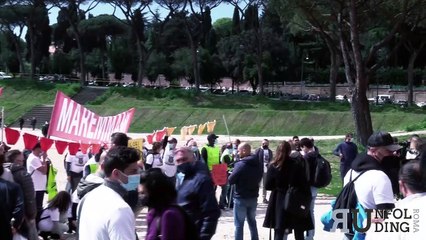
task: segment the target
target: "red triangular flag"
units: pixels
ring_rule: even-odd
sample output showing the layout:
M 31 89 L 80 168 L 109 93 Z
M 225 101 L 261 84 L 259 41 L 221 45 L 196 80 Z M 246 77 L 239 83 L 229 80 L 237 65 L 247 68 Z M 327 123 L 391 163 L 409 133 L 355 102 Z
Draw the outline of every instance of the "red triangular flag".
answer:
M 48 138 L 42 137 L 41 136 L 40 143 L 42 151 L 46 152 L 50 149 L 54 142 L 53 140 Z
M 3 87 L 0 87 L 0 97 L 2 95 L 3 91 Z
M 159 130 L 156 132 L 155 139 L 157 142 L 161 142 L 163 138 L 166 134 L 167 133 L 167 129 L 162 129 L 164 130 Z
M 99 153 L 101 145 L 99 144 L 92 144 L 92 154 L 95 154 Z
M 71 142 L 69 143 L 68 144 L 68 148 L 70 155 L 75 155 L 78 151 L 80 147 L 80 143 L 75 143 Z
M 80 146 L 82 153 L 85 154 L 87 153 L 87 151 L 89 148 L 91 144 L 87 144 L 81 143 Z
M 19 139 L 20 135 L 19 131 L 9 128 L 5 128 L 6 140 L 7 144 L 13 145 L 16 144 Z
M 38 141 L 38 137 L 37 136 L 26 133 L 24 133 L 23 136 L 24 141 L 25 149 L 32 150 L 32 148 L 36 145 Z
M 147 137 L 147 142 L 150 144 L 154 143 L 153 142 L 153 137 L 155 133 L 147 135 L 147 136 L 146 139 Z
M 55 141 L 55 146 L 57 150 L 58 154 L 62 155 L 63 154 L 65 150 L 68 145 L 68 143 L 64 141 L 56 140 Z

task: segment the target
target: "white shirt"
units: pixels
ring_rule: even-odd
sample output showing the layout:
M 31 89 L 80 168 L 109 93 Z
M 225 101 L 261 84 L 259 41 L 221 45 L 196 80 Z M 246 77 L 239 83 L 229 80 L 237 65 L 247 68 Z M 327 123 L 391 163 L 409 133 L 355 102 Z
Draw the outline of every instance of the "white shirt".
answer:
M 71 163 L 70 167 L 70 171 L 77 173 L 81 173 L 84 169 L 85 164 L 88 162 L 89 158 L 87 154 L 84 154 L 80 151 L 75 154 L 77 155 L 68 155 L 65 161 Z
M 162 168 L 160 167 L 164 164 L 162 164 L 161 155 L 158 153 L 154 153 L 156 154 L 148 154 L 146 159 L 146 163 L 151 165 L 153 169 L 154 168 Z
M 269 150 L 267 149 L 263 149 L 263 156 L 264 160 L 263 158 L 264 164 L 264 173 L 268 172 L 267 171 L 267 167 L 269 166 L 267 166 L 270 161 Z
M 174 161 L 174 155 L 173 150 L 170 150 L 168 146 L 168 144 L 164 152 L 164 155 L 162 169 L 164 174 L 169 177 L 173 177 L 175 176 L 177 171 L 177 167 Z
M 355 187 L 355 191 L 357 195 L 359 203 L 366 209 L 376 209 L 378 204 L 390 203 L 394 203 L 393 192 L 391 183 L 389 178 L 383 171 L 377 170 L 368 170 L 359 177 L 354 183 Z M 352 171 L 352 179 L 355 179 L 360 173 L 352 170 L 349 170 L 344 179 L 344 185 L 346 185 L 349 181 L 351 173 Z
M 421 240 L 425 239 L 426 233 L 426 193 L 416 193 L 418 194 L 413 194 L 397 202 L 395 209 L 399 209 L 407 212 L 407 217 L 411 217 L 411 219 L 399 218 L 399 214 L 397 219 L 392 216 L 383 223 L 379 224 L 376 226 L 373 222 L 370 228 L 366 235 L 366 240 Z M 384 232 L 385 229 L 380 229 L 385 223 L 394 225 L 399 224 L 403 226 L 403 230 L 409 230 L 406 232 L 402 232 L 400 227 L 396 233 L 396 231 L 390 232 L 388 227 L 388 232 Z M 416 224 L 415 221 L 419 221 Z
M 59 222 L 60 218 L 60 213 L 58 208 L 52 208 L 54 209 L 48 208 L 46 208 L 42 213 L 40 217 L 40 219 L 45 218 L 38 223 L 39 230 L 48 232 L 52 231 L 52 230 L 54 226 L 53 222 Z
M 79 208 L 82 206 L 80 220 L 79 239 L 86 240 L 135 240 L 135 220 L 134 215 L 130 207 L 122 198 L 119 194 L 110 188 L 104 185 L 101 185 L 86 195 L 80 203 L 77 209 L 77 213 L 79 212 Z
M 33 181 L 35 191 L 42 191 L 46 190 L 47 176 L 47 175 L 37 170 L 36 169 L 42 166 L 42 162 L 40 158 L 31 153 L 28 157 L 27 162 L 27 172 L 30 174 Z

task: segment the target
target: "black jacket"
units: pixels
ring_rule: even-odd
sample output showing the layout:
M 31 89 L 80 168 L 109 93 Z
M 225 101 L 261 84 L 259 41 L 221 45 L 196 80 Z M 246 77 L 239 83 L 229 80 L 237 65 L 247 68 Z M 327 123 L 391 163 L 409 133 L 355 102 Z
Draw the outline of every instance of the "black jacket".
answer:
M 229 184 L 235 184 L 235 193 L 234 198 L 257 198 L 259 190 L 259 184 L 263 174 L 263 166 L 258 159 L 256 155 L 251 155 L 241 159 L 234 164 L 234 168 L 229 178 Z
M 264 149 L 262 148 L 258 148 L 255 152 L 255 154 L 260 162 L 263 164 L 262 166 L 266 165 L 267 167 L 269 163 L 273 158 L 273 154 L 272 150 L 268 149 L 270 148 L 267 149 L 269 154 L 269 157 L 268 162 L 265 162 L 264 159 Z M 262 173 L 263 171 L 263 166 L 262 168 Z
M 206 165 L 201 161 L 195 161 L 193 171 L 186 174 L 183 181 L 178 190 L 177 202 L 188 214 L 197 226 L 200 233 L 200 239 L 205 240 L 211 239 L 215 233 L 219 217 L 220 217 L 220 210 L 215 197 L 215 193 L 211 177 Z
M 10 182 L 0 178 L 0 239 L 5 240 L 12 240 L 11 224 L 11 219 L 14 218 L 14 228 L 19 229 L 24 217 L 24 205 L 23 201 L 22 192 L 18 184 Z
M 2 165 L 11 171 L 15 183 L 19 185 L 22 191 L 23 195 L 23 199 L 25 207 L 25 217 L 30 220 L 36 218 L 37 211 L 36 206 L 34 185 L 31 177 L 24 166 L 17 165 L 17 164 L 6 163 Z
M 306 161 L 300 155 L 296 155 L 288 161 L 283 163 L 281 169 L 271 165 L 268 168 L 265 184 L 265 188 L 272 191 L 271 193 L 264 221 L 263 227 L 278 229 L 292 229 L 309 230 L 314 228 L 313 222 L 311 218 L 310 214 L 305 218 L 300 218 L 288 212 L 283 210 L 284 206 L 284 201 L 287 189 L 288 189 L 289 185 L 300 188 L 310 193 L 310 186 L 308 182 L 308 174 Z

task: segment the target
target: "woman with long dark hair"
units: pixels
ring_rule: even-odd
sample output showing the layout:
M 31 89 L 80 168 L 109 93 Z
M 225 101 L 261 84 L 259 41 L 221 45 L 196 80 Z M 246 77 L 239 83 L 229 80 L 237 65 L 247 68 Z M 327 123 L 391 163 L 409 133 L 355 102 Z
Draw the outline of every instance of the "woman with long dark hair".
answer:
M 176 204 L 177 193 L 174 186 L 167 176 L 165 176 L 159 168 L 151 168 L 142 174 L 141 179 L 142 191 L 144 195 L 144 205 L 150 208 L 147 217 L 147 227 L 148 225 L 146 240 L 185 240 L 185 227 L 181 225 L 186 223 L 184 216 L 179 208 Z
M 69 193 L 65 191 L 61 191 L 52 199 L 48 202 L 46 206 L 41 213 L 39 222 L 38 223 L 38 227 L 40 231 L 40 236 L 47 240 L 50 235 L 50 239 L 63 239 L 63 235 L 68 229 L 68 220 L 67 216 L 68 210 L 71 204 L 71 197 Z
M 304 239 L 303 232 L 314 228 L 313 227 L 313 222 L 309 213 L 302 217 L 293 213 L 284 210 L 284 204 L 287 190 L 291 187 L 294 187 L 306 192 L 306 200 L 309 201 L 310 193 L 307 172 L 305 162 L 300 155 L 290 155 L 291 151 L 291 144 L 285 141 L 282 141 L 277 148 L 275 155 L 268 167 L 265 185 L 266 190 L 272 191 L 270 197 L 263 225 L 265 227 L 274 229 L 275 233 L 274 240 L 285 240 L 292 231 L 294 231 L 295 239 L 300 240 Z

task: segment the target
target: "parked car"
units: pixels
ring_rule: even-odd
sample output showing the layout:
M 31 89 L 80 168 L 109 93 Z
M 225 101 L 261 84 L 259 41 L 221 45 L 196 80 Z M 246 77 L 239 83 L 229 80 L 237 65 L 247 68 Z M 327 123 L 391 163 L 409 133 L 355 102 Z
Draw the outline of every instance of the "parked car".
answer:
M 10 75 L 5 73 L 6 72 L 0 72 L 0 80 L 5 79 L 11 79 L 14 77 Z
M 418 102 L 415 104 L 419 107 L 426 107 L 426 102 Z
M 404 108 L 408 106 L 408 101 L 406 100 L 397 99 L 399 100 L 395 100 L 394 103 L 394 104 L 398 105 L 402 108 Z

